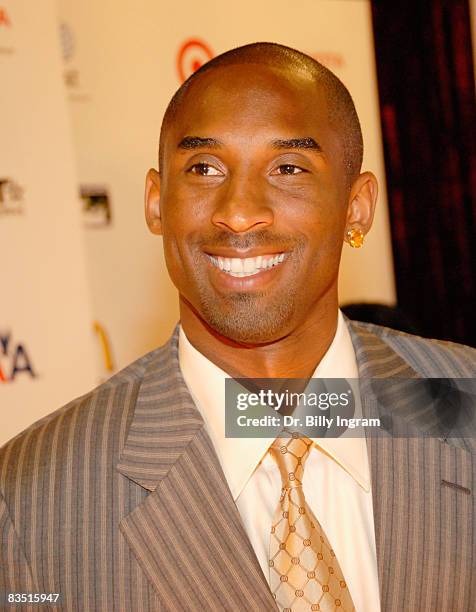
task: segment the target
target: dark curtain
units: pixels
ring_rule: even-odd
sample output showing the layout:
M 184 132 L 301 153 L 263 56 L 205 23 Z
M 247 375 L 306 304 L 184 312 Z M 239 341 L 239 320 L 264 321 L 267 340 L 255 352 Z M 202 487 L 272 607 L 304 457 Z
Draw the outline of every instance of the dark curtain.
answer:
M 380 103 L 398 304 L 417 324 L 422 335 L 476 345 L 476 258 L 475 254 L 476 236 L 476 136 L 475 121 L 476 113 L 469 8 L 467 0 L 435 0 L 387 2 L 372 0 L 372 9 Z

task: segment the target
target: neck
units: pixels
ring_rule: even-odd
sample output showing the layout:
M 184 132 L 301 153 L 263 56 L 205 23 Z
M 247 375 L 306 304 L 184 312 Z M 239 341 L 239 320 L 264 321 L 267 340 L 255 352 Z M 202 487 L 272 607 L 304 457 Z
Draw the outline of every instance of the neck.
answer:
M 180 305 L 181 324 L 188 339 L 197 350 L 223 370 L 234 377 L 257 378 L 309 378 L 327 351 L 335 335 L 337 327 L 338 306 L 336 297 L 330 304 L 320 305 L 300 328 L 292 331 L 278 340 L 266 344 L 254 345 L 243 345 L 222 336 L 212 329 L 185 301 L 181 300 Z

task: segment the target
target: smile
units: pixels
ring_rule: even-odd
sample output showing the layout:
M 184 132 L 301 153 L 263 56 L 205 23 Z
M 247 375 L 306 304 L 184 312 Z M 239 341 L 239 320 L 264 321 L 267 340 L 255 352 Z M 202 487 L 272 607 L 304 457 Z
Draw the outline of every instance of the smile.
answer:
M 211 263 L 222 271 L 231 276 L 241 278 L 255 275 L 261 272 L 280 265 L 286 257 L 286 253 L 277 253 L 279 254 L 261 255 L 255 257 L 243 258 L 231 258 L 208 255 L 207 256 Z

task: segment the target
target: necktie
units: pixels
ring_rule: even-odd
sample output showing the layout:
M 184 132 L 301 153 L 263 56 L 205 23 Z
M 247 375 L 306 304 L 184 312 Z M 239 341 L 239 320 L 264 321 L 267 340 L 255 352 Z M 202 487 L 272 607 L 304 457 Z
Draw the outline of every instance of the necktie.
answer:
M 355 609 L 343 575 L 334 552 L 321 526 L 306 502 L 302 485 L 305 462 L 309 454 L 312 441 L 294 431 L 290 439 L 278 437 L 268 450 L 274 457 L 279 467 L 282 479 L 282 491 L 271 529 L 269 553 L 270 586 L 279 609 L 285 612 L 318 611 L 325 612 L 351 612 Z

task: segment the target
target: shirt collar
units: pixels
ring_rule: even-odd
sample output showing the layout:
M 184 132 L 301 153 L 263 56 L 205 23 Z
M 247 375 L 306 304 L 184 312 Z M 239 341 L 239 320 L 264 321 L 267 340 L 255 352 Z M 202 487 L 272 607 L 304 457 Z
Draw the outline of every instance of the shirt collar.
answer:
M 225 379 L 231 377 L 208 359 L 192 345 L 180 326 L 179 343 L 179 363 L 185 381 L 195 403 L 203 418 L 234 499 L 236 500 L 251 475 L 267 451 L 274 438 L 225 438 L 225 412 L 224 408 L 225 386 Z M 318 438 L 312 441 L 343 468 L 366 491 L 370 491 L 370 476 L 365 436 L 334 439 Z M 359 375 L 352 340 L 343 316 L 339 309 L 336 334 L 330 346 L 313 373 L 314 378 L 341 378 L 356 379 Z

